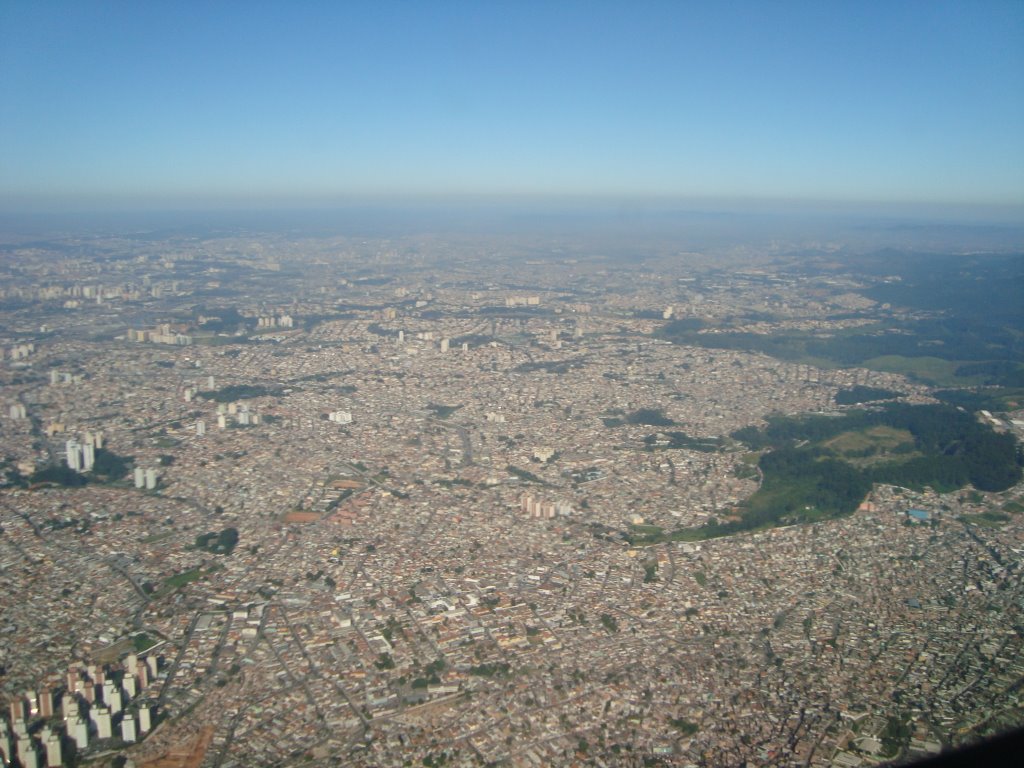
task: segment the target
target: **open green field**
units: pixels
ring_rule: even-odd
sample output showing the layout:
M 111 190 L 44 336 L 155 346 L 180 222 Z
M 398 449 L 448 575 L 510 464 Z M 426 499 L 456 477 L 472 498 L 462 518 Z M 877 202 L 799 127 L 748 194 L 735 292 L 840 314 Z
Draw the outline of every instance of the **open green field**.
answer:
M 1003 412 L 1016 410 L 1024 406 L 1024 388 L 994 387 L 984 387 L 971 390 L 945 390 L 937 392 L 936 396 L 941 400 L 972 411 L 983 409 L 995 412 Z
M 156 599 L 163 597 L 177 589 L 202 577 L 202 572 L 198 567 L 197 568 L 170 576 L 152 596 Z
M 849 463 L 859 467 L 895 460 L 907 460 L 924 455 L 915 449 L 914 437 L 909 430 L 880 425 L 863 429 L 844 432 L 832 438 L 822 442 L 822 447 L 838 456 Z
M 906 375 L 936 386 L 964 387 L 981 384 L 984 380 L 984 376 L 974 376 L 970 377 L 956 376 L 955 371 L 964 364 L 959 361 L 947 360 L 936 357 L 925 356 L 921 357 L 907 357 L 896 355 L 887 355 L 868 359 L 863 363 L 864 367 L 875 370 Z

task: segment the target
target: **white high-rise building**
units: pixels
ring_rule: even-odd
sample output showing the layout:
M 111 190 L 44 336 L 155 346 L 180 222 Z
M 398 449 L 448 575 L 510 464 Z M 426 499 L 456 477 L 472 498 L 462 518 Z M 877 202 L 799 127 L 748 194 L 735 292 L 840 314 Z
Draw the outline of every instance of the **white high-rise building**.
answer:
M 13 762 L 12 745 L 9 731 L 5 720 L 0 720 L 0 764 L 6 765 Z
M 147 490 L 152 490 L 156 488 L 158 476 L 155 468 L 149 468 L 145 470 L 145 486 Z
M 65 447 L 66 451 L 66 462 L 69 468 L 76 471 L 82 471 L 82 454 L 80 445 L 76 440 L 72 439 L 66 441 Z
M 74 740 L 79 751 L 85 750 L 88 746 L 88 727 L 85 721 L 81 717 L 76 715 L 71 721 L 69 727 L 69 734 Z
M 135 742 L 137 738 L 136 729 L 136 723 L 134 718 L 130 712 L 126 713 L 121 723 L 122 740 L 129 743 Z
M 196 432 L 197 436 L 204 436 L 206 433 L 206 426 L 204 421 L 200 420 L 196 422 Z
M 71 692 L 65 692 L 62 697 L 61 704 L 61 708 L 63 717 L 66 722 L 79 715 L 79 705 L 77 700 Z
M 112 679 L 107 679 L 103 685 L 103 698 L 104 702 L 109 709 L 112 715 L 116 715 L 121 711 L 122 703 L 121 692 Z
M 102 739 L 112 737 L 111 720 L 111 714 L 109 709 L 103 706 L 98 706 L 92 711 L 94 721 L 96 725 L 97 733 L 98 737 Z
M 83 471 L 91 471 L 95 462 L 95 448 L 91 443 L 86 443 L 82 448 L 82 467 Z
M 28 706 L 29 717 L 34 718 L 40 714 L 38 699 L 36 692 L 30 689 L 25 691 L 23 699 L 27 702 Z
M 17 753 L 19 761 L 24 768 L 39 768 L 39 761 L 34 742 L 27 734 L 19 736 L 17 743 Z
M 0 764 L 7 765 L 13 761 L 13 753 L 11 737 L 5 720 L 0 720 Z
M 135 488 L 142 489 L 145 485 L 145 470 L 140 467 L 135 467 L 133 475 Z
M 46 751 L 46 764 L 48 768 L 59 768 L 63 763 L 62 757 L 61 740 L 60 736 L 57 732 L 52 732 L 44 739 L 44 744 Z
M 443 338 L 440 343 L 440 348 L 441 352 L 448 352 L 450 347 L 450 340 L 447 338 Z
M 150 730 L 151 726 L 150 708 L 146 705 L 141 705 L 139 709 L 138 726 L 140 733 L 145 734 Z

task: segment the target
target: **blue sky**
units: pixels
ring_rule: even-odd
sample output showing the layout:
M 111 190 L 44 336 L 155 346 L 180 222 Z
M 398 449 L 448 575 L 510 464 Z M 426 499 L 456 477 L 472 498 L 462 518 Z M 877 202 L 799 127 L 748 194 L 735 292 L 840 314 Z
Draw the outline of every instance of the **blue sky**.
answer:
M 396 196 L 505 195 L 621 198 L 748 199 L 997 205 L 1024 211 L 1024 2 L 615 2 L 188 2 L 52 2 L 0 0 L 0 208 L 298 204 Z

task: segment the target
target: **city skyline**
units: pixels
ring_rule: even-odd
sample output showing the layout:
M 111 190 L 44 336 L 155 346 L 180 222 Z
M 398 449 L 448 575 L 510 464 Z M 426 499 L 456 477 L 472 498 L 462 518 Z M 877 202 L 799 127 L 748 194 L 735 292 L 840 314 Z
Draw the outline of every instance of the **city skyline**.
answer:
M 329 205 L 356 200 L 428 199 L 769 201 L 800 207 L 808 200 L 850 206 L 868 203 L 994 211 L 999 219 L 1020 222 L 1024 208 L 1024 50 L 1024 9 L 1018 3 L 872 3 L 828 8 L 802 3 L 704 8 L 686 4 L 448 4 L 337 7 L 313 2 L 298 8 L 272 3 L 246 10 L 185 4 L 5 4 L 0 25 L 0 141 L 7 148 L 0 163 L 0 212 Z

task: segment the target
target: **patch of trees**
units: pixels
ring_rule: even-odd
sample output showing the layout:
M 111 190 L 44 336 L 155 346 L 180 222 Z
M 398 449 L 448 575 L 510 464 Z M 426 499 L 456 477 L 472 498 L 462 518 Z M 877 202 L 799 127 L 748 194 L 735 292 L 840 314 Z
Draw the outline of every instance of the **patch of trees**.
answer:
M 239 536 L 236 528 L 230 527 L 218 532 L 207 532 L 196 537 L 195 544 L 196 548 L 202 550 L 215 554 L 231 555 L 238 542 Z
M 579 361 L 568 360 L 570 361 L 541 361 L 525 362 L 517 366 L 513 371 L 515 372 L 526 373 L 538 371 L 559 375 L 565 374 L 572 369 L 582 367 L 583 363 Z
M 750 529 L 782 522 L 786 523 L 810 521 L 821 518 L 848 514 L 854 511 L 872 488 L 872 480 L 868 474 L 841 460 L 822 457 L 820 451 L 785 447 L 764 454 L 759 462 L 764 478 L 761 488 L 750 500 L 742 516 L 742 527 Z
M 478 665 L 470 666 L 469 673 L 472 675 L 484 677 L 496 677 L 494 676 L 504 677 L 510 674 L 511 668 L 509 664 L 504 662 L 498 662 L 494 663 L 485 663 Z
M 201 328 L 208 331 L 217 332 L 233 331 L 239 327 L 245 325 L 247 321 L 235 307 L 226 307 L 211 309 L 202 306 L 198 306 L 193 309 L 193 315 Z M 199 316 L 204 317 L 204 322 L 198 323 Z
M 68 466 L 62 464 L 60 465 L 52 465 L 39 469 L 32 474 L 29 479 L 31 483 L 47 483 L 70 487 L 84 486 L 88 481 L 85 476 L 69 468 Z
M 688 737 L 694 735 L 699 729 L 698 725 L 682 718 L 674 718 L 670 717 L 669 721 L 671 725 L 681 732 L 684 737 Z
M 957 389 L 936 391 L 933 395 L 942 401 L 972 411 L 983 410 L 996 411 L 1011 410 L 1017 408 L 1024 399 L 1024 388 L 1009 388 L 1005 389 L 982 389 L 974 391 Z
M 732 433 L 732 437 L 757 450 L 765 450 L 758 463 L 763 475 L 762 485 L 733 519 L 722 522 L 712 518 L 705 525 L 646 538 L 643 543 L 670 540 L 702 540 L 765 527 L 826 519 L 852 513 L 876 482 L 920 489 L 927 485 L 939 491 L 949 491 L 971 484 L 978 490 L 1000 492 L 1021 481 L 1024 458 L 1011 435 L 992 430 L 967 413 L 946 405 L 915 406 L 891 403 L 875 411 L 853 411 L 837 417 L 818 416 L 772 419 L 765 429 L 745 428 Z M 917 455 L 905 460 L 873 464 L 860 469 L 835 456 L 822 442 L 842 433 L 872 428 L 879 425 L 907 431 L 913 436 Z
M 448 417 L 464 406 L 462 405 L 446 405 L 434 403 L 431 403 L 426 406 L 428 410 L 433 411 L 437 418 L 444 419 Z
M 682 318 L 673 321 L 662 327 L 658 334 L 666 337 L 699 331 L 707 327 L 707 323 L 697 318 Z
M 675 422 L 664 414 L 661 409 L 643 408 L 632 412 L 622 417 L 612 417 L 602 418 L 602 422 L 609 428 L 621 426 L 625 424 L 653 426 L 674 426 Z
M 277 396 L 281 394 L 281 388 L 244 384 L 242 385 L 228 385 L 217 390 L 203 391 L 197 393 L 203 398 L 223 403 L 268 396 Z
M 856 385 L 848 389 L 839 390 L 834 398 L 837 405 L 852 405 L 892 399 L 902 396 L 904 393 L 882 388 L 877 388 L 860 385 Z
M 506 471 L 525 482 L 531 482 L 539 484 L 546 485 L 546 481 L 529 471 L 510 464 L 506 466 Z
M 1024 367 L 1014 362 L 1003 360 L 974 363 L 962 365 L 955 369 L 954 375 L 960 377 L 969 377 L 984 376 L 983 385 L 990 386 L 1024 387 Z
M 32 484 L 53 484 L 68 487 L 81 487 L 90 482 L 108 482 L 122 478 L 130 471 L 132 457 L 123 457 L 106 449 L 96 448 L 94 452 L 94 464 L 89 473 L 84 474 L 71 469 L 64 463 L 46 466 L 34 472 L 27 480 Z
M 513 318 L 518 317 L 522 317 L 545 316 L 554 314 L 551 308 L 540 306 L 526 306 L 516 307 L 494 306 L 488 306 L 479 308 L 479 314 L 484 315 Z
M 698 438 L 692 437 L 681 431 L 667 431 L 645 436 L 644 442 L 649 451 L 657 448 L 680 449 L 686 449 L 711 453 L 716 452 L 722 449 L 724 442 L 721 438 Z
M 654 335 L 677 344 L 716 349 L 758 352 L 783 360 L 800 360 L 809 357 L 823 358 L 844 366 L 861 365 L 874 358 L 891 355 L 906 357 L 936 357 L 947 360 L 979 361 L 979 365 L 993 365 L 993 377 L 1006 376 L 1012 381 L 1018 376 L 1017 369 L 997 366 L 1000 361 L 1019 361 L 1024 358 L 1024 346 L 1020 341 L 1020 329 L 982 319 L 941 318 L 906 321 L 891 327 L 873 329 L 823 338 L 807 332 L 794 332 L 765 334 L 730 330 L 708 333 L 670 323 L 655 331 Z M 978 374 L 957 372 L 962 376 Z
M 948 313 L 962 320 L 999 324 L 1007 322 L 1019 325 L 1024 318 L 1024 306 L 1020 301 L 1024 285 L 1024 264 L 1018 254 L 965 256 L 960 254 L 905 253 L 889 250 L 874 255 L 877 275 L 901 274 L 902 280 L 879 282 L 865 291 L 867 296 L 877 301 L 905 307 Z
M 476 334 L 465 334 L 451 339 L 451 343 L 452 347 L 459 346 L 464 343 L 468 344 L 472 347 L 480 346 L 488 344 L 492 339 L 490 335 Z
M 840 433 L 883 426 L 910 431 L 914 439 L 916 450 L 925 455 L 907 460 L 874 465 L 863 470 L 871 482 L 881 482 L 917 488 L 929 485 L 938 490 L 951 490 L 969 484 L 982 491 L 1002 491 L 1021 480 L 1022 470 L 1015 442 L 1011 435 L 998 433 L 969 414 L 947 405 L 924 405 L 916 406 L 894 403 L 873 411 L 854 411 L 838 417 L 818 416 L 774 419 L 762 430 L 746 428 L 734 432 L 732 436 L 756 450 L 791 446 L 801 442 L 811 443 L 800 450 L 820 460 L 828 451 L 817 444 Z M 763 471 L 775 461 L 766 454 L 760 464 Z
M 0 462 L 0 487 L 16 487 L 23 488 L 27 486 L 28 482 L 17 467 L 10 463 L 10 459 Z
M 887 718 L 886 726 L 881 735 L 882 748 L 884 753 L 890 756 L 898 755 L 900 751 L 908 742 L 912 734 L 912 730 L 906 719 L 898 715 Z
M 95 475 L 100 475 L 112 480 L 124 477 L 130 470 L 132 459 L 128 457 L 123 457 L 105 448 L 95 448 L 94 453 L 94 463 L 91 471 Z
M 675 424 L 673 420 L 669 418 L 659 409 L 639 409 L 627 415 L 626 420 L 628 424 L 655 426 L 671 426 Z

